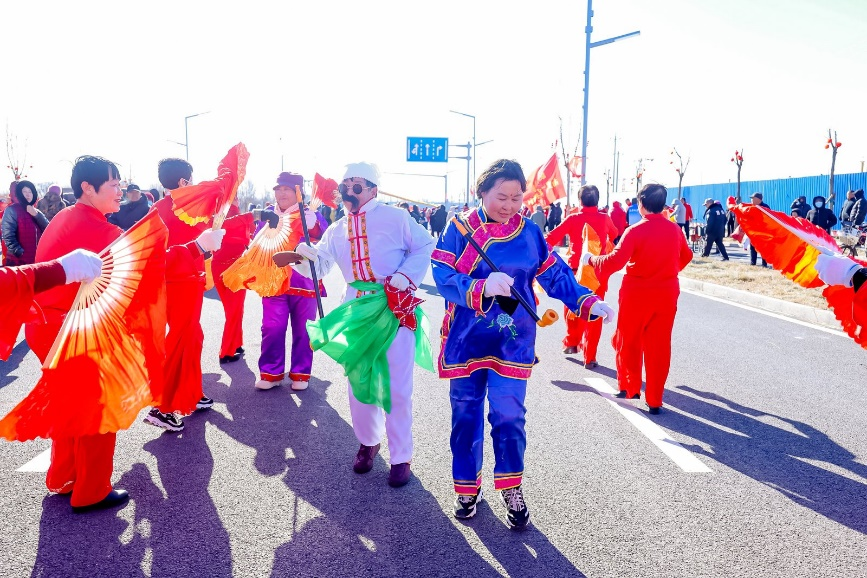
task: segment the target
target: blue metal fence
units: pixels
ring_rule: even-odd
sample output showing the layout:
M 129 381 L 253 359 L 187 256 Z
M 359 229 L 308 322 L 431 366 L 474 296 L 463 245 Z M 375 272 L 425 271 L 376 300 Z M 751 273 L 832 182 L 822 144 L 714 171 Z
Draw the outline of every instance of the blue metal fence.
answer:
M 829 182 L 829 175 L 820 175 L 805 177 L 756 181 L 741 181 L 741 197 L 743 202 L 749 202 L 750 195 L 755 192 L 763 193 L 763 201 L 773 209 L 789 214 L 791 204 L 796 198 L 803 195 L 807 198 L 807 202 L 811 207 L 813 196 L 828 196 Z M 707 197 L 720 201 L 725 208 L 727 196 L 736 196 L 737 183 L 722 183 L 718 184 L 683 186 L 683 196 L 692 205 L 696 220 L 701 220 L 704 212 L 703 203 Z M 838 218 L 848 190 L 867 189 L 867 173 L 835 174 L 835 201 L 833 210 Z M 677 185 L 668 187 L 670 200 L 677 197 Z

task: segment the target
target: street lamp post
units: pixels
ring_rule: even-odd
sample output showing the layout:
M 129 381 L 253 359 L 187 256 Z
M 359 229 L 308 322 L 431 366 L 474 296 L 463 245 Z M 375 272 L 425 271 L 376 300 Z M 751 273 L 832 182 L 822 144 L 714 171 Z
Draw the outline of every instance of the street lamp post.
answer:
M 471 161 L 470 148 L 473 146 L 469 142 L 464 145 L 448 145 L 450 146 L 466 148 L 467 150 L 467 156 L 451 157 L 448 158 L 452 159 L 456 159 L 467 160 L 467 165 L 466 194 L 466 204 L 470 203 L 469 202 L 470 174 L 470 159 Z
M 209 113 L 211 111 L 205 111 L 207 112 L 198 113 L 184 117 L 185 129 L 185 148 L 186 160 L 189 161 L 189 151 L 188 128 L 188 119 Z
M 476 145 L 476 117 L 473 115 L 453 110 L 448 111 L 450 112 L 467 117 L 472 118 L 473 122 L 473 136 L 472 140 L 473 146 L 472 155 L 473 167 L 473 179 L 475 179 L 476 173 L 476 166 L 475 161 L 476 153 L 475 149 Z M 467 196 L 469 193 L 469 186 L 467 190 Z M 469 153 L 469 147 L 468 150 L 468 156 L 470 156 Z
M 634 36 L 640 35 L 640 31 L 636 31 L 596 42 L 591 42 L 592 24 L 592 18 L 593 14 L 592 5 L 592 0 L 587 0 L 587 22 L 585 30 L 586 35 L 585 56 L 583 111 L 582 146 L 582 165 L 581 186 L 585 185 L 587 172 L 586 161 L 588 113 L 589 95 L 590 53 L 591 48 L 608 44 Z

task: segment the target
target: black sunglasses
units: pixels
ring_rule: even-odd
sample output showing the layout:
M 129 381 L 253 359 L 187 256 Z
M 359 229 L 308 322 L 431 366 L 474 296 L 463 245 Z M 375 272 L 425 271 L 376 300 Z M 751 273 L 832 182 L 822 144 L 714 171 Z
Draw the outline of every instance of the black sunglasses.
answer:
M 358 183 L 354 183 L 352 186 L 352 192 L 356 195 L 360 195 L 364 189 L 365 190 L 373 187 L 364 187 Z M 345 184 L 340 184 L 338 187 L 338 192 L 342 195 L 347 193 L 349 189 Z

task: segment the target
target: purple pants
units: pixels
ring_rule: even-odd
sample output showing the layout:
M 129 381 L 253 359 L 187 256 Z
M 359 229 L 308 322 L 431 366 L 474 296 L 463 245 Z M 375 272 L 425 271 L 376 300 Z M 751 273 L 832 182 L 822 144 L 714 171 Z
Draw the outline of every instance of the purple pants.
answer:
M 261 379 L 268 381 L 280 381 L 285 377 L 286 331 L 291 318 L 292 345 L 289 378 L 294 381 L 309 381 L 313 357 L 313 353 L 306 327 L 306 321 L 316 319 L 316 298 L 285 294 L 279 296 L 263 298 L 263 313 L 261 355 L 258 362 Z

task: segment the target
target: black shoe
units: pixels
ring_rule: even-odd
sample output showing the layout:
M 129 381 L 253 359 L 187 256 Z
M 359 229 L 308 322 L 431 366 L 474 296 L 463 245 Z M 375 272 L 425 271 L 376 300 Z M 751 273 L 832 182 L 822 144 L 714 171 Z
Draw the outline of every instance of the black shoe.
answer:
M 235 362 L 241 359 L 241 354 L 237 353 L 236 354 L 229 356 L 224 356 L 219 358 L 219 363 L 221 364 Z
M 660 407 L 656 407 L 648 406 L 648 413 L 652 415 L 656 415 L 660 414 Z
M 620 390 L 615 396 L 616 398 L 625 399 L 640 399 L 640 392 L 632 396 L 628 396 L 626 391 L 624 390 Z
M 243 347 L 238 347 L 236 351 L 236 354 L 238 355 L 242 355 L 246 352 L 245 351 Z
M 484 499 L 483 493 L 480 487 L 478 493 L 475 495 L 457 495 L 454 504 L 454 517 L 458 519 L 471 519 L 476 513 L 476 505 Z
M 720 260 L 722 261 L 728 261 L 731 259 L 727 258 L 723 258 L 723 259 Z
M 144 419 L 144 422 L 170 431 L 177 432 L 184 430 L 184 422 L 173 413 L 162 413 L 156 408 L 152 408 Z
M 578 350 L 576 346 L 568 346 L 570 347 L 566 347 L 563 349 L 563 353 L 567 355 L 573 354 L 577 354 Z
M 409 463 L 403 463 L 399 464 L 395 464 L 391 465 L 390 472 L 388 478 L 388 485 L 395 488 L 404 486 L 408 483 L 411 477 L 411 467 Z
M 529 511 L 524 500 L 521 486 L 500 491 L 500 501 L 507 509 L 507 523 L 510 529 L 523 529 L 529 524 L 530 518 Z
M 85 506 L 76 507 L 72 507 L 74 513 L 83 513 L 89 511 L 113 508 L 126 504 L 129 499 L 128 493 L 124 490 L 112 490 L 104 499 L 96 503 Z
M 373 467 L 374 459 L 380 448 L 380 444 L 376 444 L 375 446 L 368 446 L 361 444 L 352 469 L 357 473 L 361 474 L 369 472 Z
M 598 366 L 598 362 L 594 361 L 592 361 L 586 362 L 585 360 L 584 367 L 587 369 L 594 369 Z
M 196 404 L 196 410 L 210 409 L 213 405 L 214 402 L 213 399 L 203 396 Z

